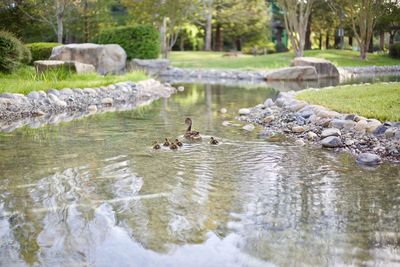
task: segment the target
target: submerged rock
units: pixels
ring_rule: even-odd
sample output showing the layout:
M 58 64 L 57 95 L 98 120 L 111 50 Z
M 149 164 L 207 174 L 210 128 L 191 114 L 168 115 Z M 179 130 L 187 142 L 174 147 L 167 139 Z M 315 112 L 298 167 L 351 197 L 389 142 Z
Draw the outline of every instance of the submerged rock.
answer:
M 256 127 L 252 124 L 248 124 L 242 127 L 242 129 L 243 129 L 250 132 L 254 130 L 255 128 Z
M 362 153 L 357 156 L 356 162 L 360 164 L 367 165 L 368 165 L 372 166 L 381 164 L 382 160 L 381 159 L 378 155 L 370 153 Z
M 243 109 L 239 109 L 239 115 L 247 115 L 251 113 L 251 110 L 247 108 L 241 108 Z

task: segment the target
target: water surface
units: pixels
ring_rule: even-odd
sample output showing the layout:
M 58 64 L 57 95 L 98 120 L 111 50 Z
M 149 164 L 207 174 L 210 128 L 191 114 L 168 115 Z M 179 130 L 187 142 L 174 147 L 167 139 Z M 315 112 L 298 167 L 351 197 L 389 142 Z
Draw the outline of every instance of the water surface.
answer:
M 362 266 L 400 266 L 400 166 L 385 164 L 375 169 L 366 169 L 356 165 L 351 156 L 310 147 L 298 147 L 289 142 L 269 142 L 257 136 L 258 128 L 252 133 L 245 133 L 239 126 L 227 127 L 221 125 L 224 120 L 232 120 L 239 108 L 253 106 L 276 94 L 275 90 L 254 86 L 249 88 L 191 85 L 184 92 L 133 111 L 104 114 L 57 125 L 51 125 L 37 129 L 23 128 L 13 132 L 0 134 L 0 266 L 229 266 L 330 266 L 335 265 Z M 185 128 L 183 121 L 188 116 L 193 118 L 195 128 L 208 137 L 213 135 L 221 141 L 220 145 L 212 146 L 205 142 L 197 144 L 186 144 L 178 151 L 154 151 L 149 147 L 153 141 L 181 136 Z M 218 112 L 223 106 L 229 112 L 223 115 Z

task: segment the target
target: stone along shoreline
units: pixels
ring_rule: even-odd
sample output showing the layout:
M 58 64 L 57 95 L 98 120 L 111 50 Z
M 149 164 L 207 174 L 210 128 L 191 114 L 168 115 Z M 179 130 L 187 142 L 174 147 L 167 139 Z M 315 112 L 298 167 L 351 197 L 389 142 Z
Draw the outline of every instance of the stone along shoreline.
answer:
M 383 159 L 391 162 L 400 163 L 400 122 L 381 122 L 375 119 L 370 119 L 354 114 L 342 114 L 317 105 L 312 105 L 296 99 L 296 92 L 281 92 L 275 101 L 272 99 L 267 99 L 264 103 L 248 109 L 246 108 L 239 110 L 239 116 L 237 119 L 248 122 L 260 124 L 263 128 L 261 135 L 271 140 L 285 136 L 293 138 L 296 145 L 303 145 L 307 143 L 336 151 L 346 151 L 356 156 L 358 163 L 368 165 L 377 165 L 381 163 Z
M 0 94 L 0 131 L 8 132 L 25 125 L 35 128 L 48 123 L 52 124 L 67 121 L 97 113 L 106 112 L 129 110 L 144 104 L 149 103 L 162 97 L 168 97 L 177 90 L 168 84 L 163 84 L 155 80 L 147 80 L 136 83 L 130 82 L 123 82 L 97 88 L 67 88 L 60 90 L 51 89 L 46 92 L 42 91 L 35 91 L 31 92 L 27 95 L 7 93 Z

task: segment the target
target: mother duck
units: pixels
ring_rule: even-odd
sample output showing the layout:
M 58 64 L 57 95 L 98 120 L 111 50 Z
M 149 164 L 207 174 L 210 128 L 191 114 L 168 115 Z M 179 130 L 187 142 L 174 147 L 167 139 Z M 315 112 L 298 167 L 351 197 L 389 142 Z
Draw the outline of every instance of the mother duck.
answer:
M 184 135 L 185 138 L 191 141 L 201 141 L 202 139 L 199 132 L 197 131 L 193 131 L 192 128 L 192 122 L 191 118 L 186 118 L 185 121 L 185 123 L 188 127 Z

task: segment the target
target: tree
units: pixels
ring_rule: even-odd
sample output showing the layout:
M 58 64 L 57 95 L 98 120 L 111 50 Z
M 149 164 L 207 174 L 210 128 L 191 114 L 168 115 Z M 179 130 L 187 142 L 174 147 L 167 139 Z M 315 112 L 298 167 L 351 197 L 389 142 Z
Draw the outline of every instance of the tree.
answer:
M 296 57 L 302 57 L 304 54 L 304 49 L 307 27 L 310 14 L 311 10 L 314 0 L 278 0 L 278 4 L 279 4 L 284 14 L 284 18 L 286 29 L 288 33 L 289 38 Z
M 393 44 L 394 42 L 394 37 L 399 30 L 400 32 L 400 1 L 398 0 L 393 0 L 389 1 L 385 1 L 383 4 L 382 15 L 378 18 L 377 22 L 376 27 L 381 33 L 388 32 L 389 34 L 389 44 Z
M 382 12 L 382 8 L 383 0 L 343 0 L 338 2 L 341 6 L 345 8 L 346 13 L 350 19 L 354 35 L 358 43 L 360 51 L 360 59 L 365 60 L 367 56 L 367 52 L 370 44 L 376 22 L 378 18 Z

